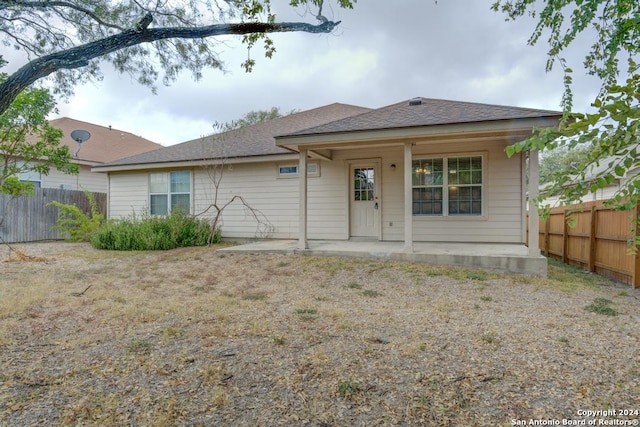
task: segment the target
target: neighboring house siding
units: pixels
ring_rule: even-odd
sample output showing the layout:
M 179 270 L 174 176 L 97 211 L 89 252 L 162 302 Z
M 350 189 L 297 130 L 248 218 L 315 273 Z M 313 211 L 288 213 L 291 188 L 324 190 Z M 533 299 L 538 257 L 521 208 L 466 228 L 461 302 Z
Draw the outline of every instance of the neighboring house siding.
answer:
M 608 200 L 614 197 L 620 188 L 620 183 L 616 182 L 613 184 L 598 190 L 594 193 L 595 192 L 590 192 L 583 196 L 581 200 L 575 203 L 588 202 L 602 200 Z M 557 207 L 561 205 L 559 196 L 556 196 L 545 199 L 541 204 L 542 206 Z
M 81 191 L 86 190 L 92 192 L 107 193 L 108 189 L 108 178 L 106 173 L 97 173 L 91 172 L 91 166 L 85 165 L 79 165 L 79 174 L 66 174 L 60 171 L 56 167 L 51 167 L 49 173 L 46 175 L 33 172 L 26 172 L 19 175 L 19 179 L 34 181 L 40 181 L 40 188 L 49 188 Z
M 93 192 L 99 192 L 106 193 L 108 190 L 108 179 L 107 174 L 90 172 L 90 166 L 80 165 L 80 171 L 78 175 L 65 174 L 54 168 L 51 169 L 49 174 L 42 177 L 42 188 L 53 188 L 73 190 L 87 190 Z
M 616 196 L 616 194 L 623 186 L 627 185 L 630 179 L 632 180 L 636 178 L 640 172 L 640 168 L 631 168 L 623 177 L 615 179 L 611 184 L 599 189 L 595 192 L 589 192 L 582 197 L 580 201 L 574 202 L 576 203 L 603 200 L 608 200 Z M 560 196 L 553 196 L 544 200 L 541 204 L 542 206 L 557 207 L 561 206 L 560 200 Z M 600 164 L 603 169 L 609 162 L 605 160 Z M 544 191 L 544 187 L 551 184 L 543 184 L 540 191 Z M 587 179 L 595 180 L 595 177 L 587 176 Z

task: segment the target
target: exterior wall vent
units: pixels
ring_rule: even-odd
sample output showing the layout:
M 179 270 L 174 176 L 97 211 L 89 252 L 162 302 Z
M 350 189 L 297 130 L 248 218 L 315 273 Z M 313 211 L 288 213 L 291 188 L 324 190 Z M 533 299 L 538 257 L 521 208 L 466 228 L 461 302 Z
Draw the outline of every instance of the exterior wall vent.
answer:
M 409 103 L 410 106 L 422 105 L 422 98 L 414 98 L 410 100 Z

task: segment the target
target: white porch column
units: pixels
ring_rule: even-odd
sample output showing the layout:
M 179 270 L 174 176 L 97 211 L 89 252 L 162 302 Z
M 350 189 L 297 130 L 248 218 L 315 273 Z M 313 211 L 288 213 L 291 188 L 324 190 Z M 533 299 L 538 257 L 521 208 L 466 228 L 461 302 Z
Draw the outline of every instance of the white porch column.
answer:
M 539 191 L 539 163 L 538 150 L 534 149 L 529 152 L 529 183 L 528 187 L 529 199 L 529 236 L 528 240 L 529 254 L 531 256 L 540 256 L 539 239 L 539 217 L 537 207 L 533 201 L 538 197 Z
M 298 237 L 299 235 L 298 249 L 305 250 L 303 249 L 308 249 L 307 234 L 307 149 L 299 149 L 299 164 L 298 168 L 299 176 L 299 224 Z
M 412 202 L 412 143 L 404 143 L 404 166 L 403 170 L 404 172 L 404 250 L 407 252 L 413 252 L 413 225 Z

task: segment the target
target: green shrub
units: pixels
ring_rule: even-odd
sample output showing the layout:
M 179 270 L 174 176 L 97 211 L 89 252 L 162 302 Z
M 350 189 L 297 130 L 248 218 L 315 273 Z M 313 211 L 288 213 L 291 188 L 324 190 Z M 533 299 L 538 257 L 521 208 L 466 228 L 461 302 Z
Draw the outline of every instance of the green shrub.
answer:
M 19 196 L 23 195 L 32 196 L 35 194 L 34 189 L 34 184 L 31 182 L 26 182 L 20 181 L 17 177 L 11 176 L 3 180 L 2 184 L 0 186 L 0 192 L 12 196 Z
M 140 218 L 134 215 L 124 220 L 110 221 L 95 232 L 90 241 L 92 246 L 97 249 L 120 250 L 166 250 L 178 247 L 197 246 L 220 242 L 221 234 L 219 230 L 213 232 L 207 222 L 190 216 L 178 211 L 173 211 L 170 216 L 155 217 L 144 215 Z
M 53 229 L 69 234 L 69 240 L 74 241 L 89 241 L 92 234 L 105 222 L 105 217 L 99 211 L 95 198 L 91 192 L 85 190 L 84 193 L 90 204 L 90 211 L 89 215 L 85 214 L 79 207 L 74 204 L 64 204 L 57 201 L 53 201 L 47 204 L 47 206 L 53 206 L 58 208 L 58 218 L 56 224 Z

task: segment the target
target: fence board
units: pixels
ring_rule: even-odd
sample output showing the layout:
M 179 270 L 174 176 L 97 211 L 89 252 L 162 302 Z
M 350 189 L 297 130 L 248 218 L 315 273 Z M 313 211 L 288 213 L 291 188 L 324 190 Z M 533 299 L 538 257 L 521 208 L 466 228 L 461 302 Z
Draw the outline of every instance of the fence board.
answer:
M 66 235 L 52 229 L 57 220 L 58 208 L 46 205 L 53 201 L 58 201 L 64 204 L 74 204 L 88 214 L 90 210 L 90 204 L 84 192 L 80 191 L 45 188 L 36 188 L 34 196 L 11 197 L 5 194 L 0 194 L 0 236 L 4 242 L 9 243 L 64 239 Z M 105 193 L 93 193 L 100 212 L 106 216 L 106 205 L 107 198 Z
M 541 217 L 540 230 L 540 247 L 543 254 L 584 269 L 623 282 L 628 283 L 635 287 L 640 287 L 640 254 L 630 251 L 629 241 L 636 237 L 632 234 L 637 231 L 634 222 L 638 217 L 638 207 L 629 211 L 618 211 L 603 205 L 603 201 L 598 201 L 551 209 L 549 217 L 545 222 Z M 575 222 L 575 226 L 569 228 L 568 220 Z

